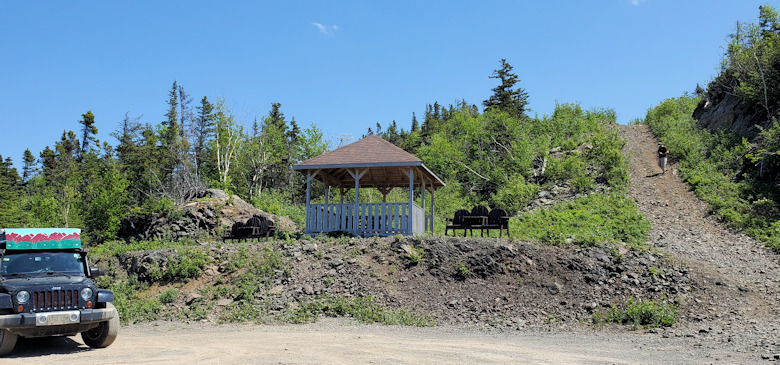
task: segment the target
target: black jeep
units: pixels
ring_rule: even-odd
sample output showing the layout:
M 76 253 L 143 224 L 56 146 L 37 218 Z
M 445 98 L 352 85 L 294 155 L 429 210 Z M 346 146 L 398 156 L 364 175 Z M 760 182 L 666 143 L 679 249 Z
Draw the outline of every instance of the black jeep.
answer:
M 110 291 L 98 289 L 92 279 L 103 271 L 90 267 L 87 260 L 87 250 L 81 248 L 80 229 L 44 228 L 0 229 L 0 356 L 8 354 L 13 350 L 18 337 L 73 336 L 80 333 L 85 344 L 91 347 L 98 348 L 109 346 L 117 337 L 119 326 L 119 315 L 112 303 L 114 294 Z

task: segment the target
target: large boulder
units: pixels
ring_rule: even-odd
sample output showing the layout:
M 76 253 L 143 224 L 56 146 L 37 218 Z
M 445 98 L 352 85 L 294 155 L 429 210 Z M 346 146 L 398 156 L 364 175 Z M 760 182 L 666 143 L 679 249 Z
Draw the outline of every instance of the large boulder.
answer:
M 278 232 L 292 232 L 297 231 L 296 225 L 290 219 L 278 216 L 259 210 L 236 195 L 228 195 L 223 190 L 209 189 L 198 194 L 190 201 L 184 204 L 174 213 L 155 213 L 144 215 L 132 215 L 123 219 L 119 236 L 126 239 L 132 238 L 143 239 L 158 237 L 177 239 L 188 237 L 217 236 L 228 230 L 235 222 L 245 222 L 253 216 L 259 216 L 274 222 Z

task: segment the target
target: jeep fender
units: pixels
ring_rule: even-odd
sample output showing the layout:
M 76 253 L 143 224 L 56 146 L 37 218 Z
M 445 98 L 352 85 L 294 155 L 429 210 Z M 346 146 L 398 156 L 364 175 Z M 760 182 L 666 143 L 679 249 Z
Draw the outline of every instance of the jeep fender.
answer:
M 113 292 L 109 290 L 98 289 L 97 294 L 97 302 L 101 303 L 112 302 L 114 301 Z M 9 299 L 10 301 L 10 296 Z

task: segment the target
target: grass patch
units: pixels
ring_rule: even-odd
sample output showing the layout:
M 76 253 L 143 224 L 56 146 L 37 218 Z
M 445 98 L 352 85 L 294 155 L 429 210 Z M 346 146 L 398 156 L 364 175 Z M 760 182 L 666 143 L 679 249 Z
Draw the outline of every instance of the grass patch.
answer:
M 597 313 L 592 317 L 592 322 L 597 325 L 607 322 L 629 325 L 636 329 L 641 327 L 646 328 L 669 327 L 674 324 L 678 315 L 679 303 L 670 303 L 647 300 L 637 300 L 631 298 L 621 307 L 614 305 L 607 314 Z
M 595 193 L 573 201 L 560 203 L 548 209 L 539 209 L 518 219 L 514 219 L 510 226 L 512 236 L 545 244 L 562 245 L 600 246 L 606 243 L 618 243 L 622 242 L 634 246 L 644 246 L 650 229 L 650 224 L 638 210 L 636 203 L 632 199 L 617 193 L 603 194 Z

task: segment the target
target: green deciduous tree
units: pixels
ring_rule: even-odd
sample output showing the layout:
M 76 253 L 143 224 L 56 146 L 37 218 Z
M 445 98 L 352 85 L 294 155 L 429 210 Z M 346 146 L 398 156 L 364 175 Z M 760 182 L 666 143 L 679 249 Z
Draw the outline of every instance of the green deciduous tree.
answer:
M 215 163 L 216 171 L 216 176 L 215 185 L 219 188 L 229 190 L 233 188 L 231 177 L 231 168 L 235 166 L 238 151 L 240 151 L 244 141 L 244 137 L 243 126 L 237 123 L 232 113 L 227 107 L 224 100 L 219 100 L 215 108 L 215 136 L 210 145 L 210 149 Z

